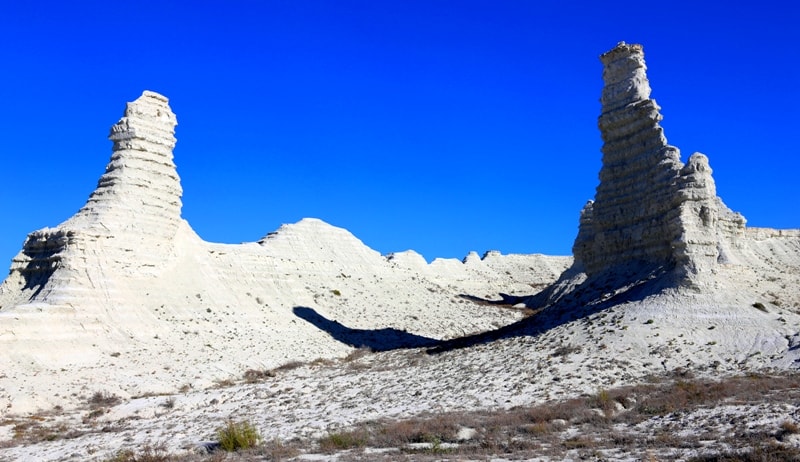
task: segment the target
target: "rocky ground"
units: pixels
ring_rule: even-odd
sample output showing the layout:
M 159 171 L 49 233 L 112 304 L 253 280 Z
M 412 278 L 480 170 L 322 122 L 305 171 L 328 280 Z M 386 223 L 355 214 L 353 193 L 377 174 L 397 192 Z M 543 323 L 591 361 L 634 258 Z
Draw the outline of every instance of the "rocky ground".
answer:
M 656 459 L 693 457 L 743 446 L 754 437 L 770 448 L 797 448 L 798 442 L 793 430 L 798 423 L 797 369 L 800 364 L 800 315 L 771 303 L 757 306 L 733 298 L 710 300 L 703 296 L 667 295 L 589 313 L 571 320 L 543 312 L 520 321 L 517 329 L 491 341 L 478 336 L 467 342 L 445 343 L 435 347 L 376 352 L 354 348 L 345 358 L 288 363 L 274 369 L 254 369 L 200 390 L 187 387 L 175 392 L 121 399 L 100 388 L 84 397 L 84 405 L 73 409 L 48 409 L 25 415 L 8 414 L 0 424 L 2 446 L 0 460 L 109 460 L 123 451 L 139 452 L 158 447 L 165 455 L 207 458 L 196 454 L 219 440 L 215 431 L 229 421 L 251 423 L 275 452 L 282 447 L 299 460 L 372 460 L 380 457 L 368 445 L 394 447 L 383 458 L 437 459 L 548 458 L 555 460 L 589 454 L 627 461 L 651 453 Z M 398 420 L 416 422 L 432 417 L 444 422 L 448 433 L 409 438 L 404 442 L 323 443 L 329 437 Z M 644 409 L 641 397 L 664 385 L 669 393 L 687 393 L 710 386 L 693 379 L 721 381 L 724 391 L 702 392 L 703 397 L 653 410 Z M 541 406 L 575 406 L 574 415 L 557 414 L 520 423 L 516 414 Z M 496 429 L 486 418 L 511 419 L 517 427 Z M 461 441 L 451 433 L 464 427 L 479 432 Z M 269 460 L 270 455 L 249 453 L 256 460 Z M 752 383 L 754 388 L 724 384 L 732 383 Z M 694 309 L 688 313 L 683 305 L 691 300 Z M 501 306 L 480 305 L 492 310 L 509 309 Z M 535 333 L 542 323 L 549 329 Z

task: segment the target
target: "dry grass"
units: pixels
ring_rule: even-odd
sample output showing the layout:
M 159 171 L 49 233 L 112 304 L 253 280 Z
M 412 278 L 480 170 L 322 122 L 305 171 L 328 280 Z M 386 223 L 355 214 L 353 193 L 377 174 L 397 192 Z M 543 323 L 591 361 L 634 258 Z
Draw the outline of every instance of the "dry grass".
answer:
M 421 456 L 418 449 L 409 449 L 409 443 L 430 443 L 428 454 L 441 443 L 457 443 L 456 447 L 447 450 L 455 455 L 476 458 L 513 454 L 517 457 L 541 456 L 563 458 L 568 453 L 591 458 L 603 450 L 622 450 L 644 460 L 668 449 L 694 449 L 703 447 L 702 439 L 716 440 L 739 452 L 718 455 L 722 459 L 714 459 L 712 454 L 702 460 L 735 460 L 723 458 L 740 453 L 752 458 L 741 460 L 791 460 L 800 450 L 778 449 L 768 445 L 778 436 L 800 431 L 796 423 L 787 420 L 780 425 L 780 429 L 771 433 L 758 433 L 743 427 L 736 435 L 722 438 L 699 429 L 694 437 L 678 437 L 672 427 L 665 423 L 649 431 L 636 430 L 636 425 L 659 416 L 683 414 L 701 408 L 713 408 L 723 403 L 756 404 L 771 400 L 791 400 L 800 398 L 800 375 L 769 376 L 752 374 L 715 381 L 690 379 L 690 374 L 675 373 L 677 380 L 665 378 L 658 382 L 609 390 L 602 389 L 592 395 L 539 405 L 494 412 L 464 412 L 444 413 L 396 421 L 383 420 L 364 423 L 348 430 L 335 433 L 319 441 L 321 448 L 328 453 L 355 448 L 397 448 L 414 461 Z M 470 440 L 458 441 L 459 428 L 475 428 L 475 436 Z M 774 456 L 786 456 L 790 459 L 770 459 Z
M 138 451 L 128 450 L 119 451 L 115 456 L 105 460 L 105 462 L 170 462 L 180 460 L 174 456 L 169 454 L 163 444 L 156 445 L 152 446 L 148 444 Z
M 735 427 L 722 433 L 708 423 L 688 435 L 676 436 L 676 425 L 686 424 L 681 419 L 700 409 L 712 410 L 730 405 L 747 406 L 772 404 L 782 409 L 782 403 L 794 405 L 800 400 L 800 374 L 770 376 L 754 374 L 726 378 L 716 381 L 691 378 L 691 374 L 678 372 L 641 385 L 610 389 L 599 389 L 596 393 L 576 398 L 505 410 L 437 413 L 408 419 L 371 421 L 334 432 L 320 439 L 287 442 L 276 440 L 263 442 L 253 426 L 245 422 L 230 422 L 219 430 L 220 446 L 238 452 L 182 455 L 167 454 L 161 446 L 149 446 L 133 451 L 121 451 L 110 462 L 284 460 L 306 453 L 325 452 L 340 460 L 439 460 L 444 452 L 448 457 L 481 460 L 496 457 L 515 459 L 538 457 L 553 459 L 596 459 L 607 451 L 615 451 L 640 460 L 670 459 L 681 453 L 695 461 L 800 461 L 800 449 L 784 444 L 800 431 L 798 422 L 787 417 L 757 429 L 748 425 L 750 415 L 744 414 L 740 420 L 725 418 L 724 423 Z M 103 431 L 91 423 L 85 428 L 47 427 L 44 416 L 13 420 L 16 445 L 67 437 L 72 432 Z M 383 448 L 384 452 L 366 452 L 366 448 Z
M 230 452 L 251 449 L 261 444 L 262 438 L 257 429 L 251 423 L 244 421 L 237 422 L 235 421 L 228 421 L 225 425 L 217 430 L 217 435 L 221 449 Z
M 337 451 L 345 450 L 354 448 L 358 448 L 366 446 L 368 439 L 366 434 L 363 430 L 357 429 L 357 430 L 337 432 L 329 434 L 318 440 L 319 449 L 326 453 L 333 453 Z
M 720 452 L 711 452 L 695 457 L 688 459 L 688 462 L 796 462 L 800 461 L 800 448 L 779 445 L 774 443 L 766 442 L 756 447 L 736 450 L 732 450 Z
M 118 404 L 121 400 L 119 397 L 113 394 L 106 391 L 97 391 L 89 398 L 88 402 L 91 408 L 108 407 Z
M 372 353 L 374 353 L 372 349 L 368 347 L 362 347 L 354 350 L 346 356 L 343 360 L 345 362 L 351 362 L 359 359 Z

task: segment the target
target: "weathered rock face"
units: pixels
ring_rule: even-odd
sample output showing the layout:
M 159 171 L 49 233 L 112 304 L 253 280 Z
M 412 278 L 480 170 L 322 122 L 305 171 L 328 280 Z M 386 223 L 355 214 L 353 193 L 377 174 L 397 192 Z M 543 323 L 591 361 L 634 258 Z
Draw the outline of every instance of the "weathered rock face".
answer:
M 0 290 L 0 415 L 66 404 L 95 387 L 125 396 L 176 389 L 190 382 L 204 389 L 216 378 L 240 376 L 244 370 L 276 366 L 287 361 L 342 356 L 352 348 L 380 338 L 418 342 L 482 331 L 515 321 L 522 315 L 512 310 L 488 310 L 459 296 L 491 297 L 501 291 L 518 295 L 551 282 L 570 264 L 572 258 L 493 254 L 482 259 L 438 260 L 430 264 L 421 256 L 410 251 L 388 258 L 371 249 L 347 231 L 312 218 L 284 226 L 259 241 L 242 244 L 205 243 L 181 217 L 181 188 L 172 155 L 176 122 L 165 97 L 148 91 L 129 105 L 122 119 L 112 127 L 113 154 L 94 192 L 75 215 L 60 225 L 30 233 Z
M 121 120 L 112 127 L 108 138 L 114 142 L 111 159 L 95 190 L 90 196 L 85 206 L 74 216 L 59 227 L 85 230 L 92 229 L 119 241 L 118 245 L 133 247 L 140 253 L 151 254 L 155 258 L 161 258 L 181 222 L 181 198 L 182 190 L 173 157 L 172 151 L 176 141 L 174 132 L 177 121 L 168 104 L 168 99 L 154 92 L 146 91 L 136 101 L 129 103 Z
M 180 220 L 182 191 L 172 152 L 176 142 L 174 132 L 177 121 L 168 104 L 168 99 L 154 92 L 146 91 L 136 101 L 129 103 L 121 120 L 111 128 L 109 139 L 114 142 L 112 156 L 105 173 L 100 179 L 97 187 L 79 213 L 64 225 L 91 226 L 104 221 L 106 226 L 124 222 L 127 229 L 131 224 L 136 227 L 136 232 L 165 239 L 172 238 Z M 136 220 L 122 220 L 114 219 L 130 213 L 136 214 Z
M 69 272 L 82 272 L 85 266 L 100 266 L 107 270 L 132 268 L 146 271 L 162 263 L 171 249 L 174 236 L 181 222 L 181 188 L 173 158 L 172 150 L 175 144 L 174 130 L 177 123 L 165 97 L 146 90 L 136 101 L 129 103 L 122 118 L 111 129 L 109 138 L 114 142 L 112 156 L 96 188 L 79 212 L 56 228 L 47 228 L 30 233 L 22 251 L 12 262 L 11 276 L 20 276 L 25 289 L 33 289 L 37 295 L 57 267 L 62 269 L 61 278 L 78 281 L 82 278 L 72 278 Z M 92 261 L 99 253 L 87 250 L 98 243 L 103 249 L 104 261 Z M 86 255 L 78 259 L 63 259 L 69 249 Z
M 668 144 L 659 123 L 662 118 L 655 100 L 651 99 L 642 46 L 621 43 L 600 57 L 604 65 L 604 87 L 601 98 L 602 110 L 598 123 L 604 143 L 600 181 L 594 201 L 587 204 L 581 213 L 579 233 L 573 248 L 576 262 L 590 277 L 606 272 L 619 272 L 622 268 L 673 267 L 680 278 L 690 277 L 713 267 L 721 256 L 724 260 L 744 231 L 744 218 L 730 211 L 718 198 L 706 156 L 696 152 L 684 166 L 678 149 Z

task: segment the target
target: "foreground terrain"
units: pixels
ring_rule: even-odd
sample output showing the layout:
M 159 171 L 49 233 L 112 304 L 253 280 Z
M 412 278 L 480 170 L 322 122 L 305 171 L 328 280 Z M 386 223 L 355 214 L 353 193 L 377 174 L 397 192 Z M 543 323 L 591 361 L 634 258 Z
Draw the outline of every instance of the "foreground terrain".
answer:
M 457 405 L 455 398 L 467 398 L 449 383 L 443 383 L 444 390 L 416 390 L 415 399 L 396 400 L 393 412 L 375 408 L 383 403 L 375 398 L 383 391 L 374 379 L 402 375 L 416 363 L 432 361 L 421 352 L 374 354 L 362 350 L 340 361 L 292 365 L 262 374 L 251 373 L 237 384 L 223 384 L 212 390 L 139 398 L 126 402 L 102 393 L 89 399 L 85 408 L 78 411 L 55 410 L 4 421 L 12 436 L 4 445 L 0 460 L 85 460 L 134 461 L 273 460 L 543 460 L 586 459 L 625 460 L 731 460 L 798 460 L 800 456 L 800 376 L 796 374 L 768 374 L 722 375 L 713 370 L 701 370 L 698 377 L 683 369 L 648 377 L 638 385 L 595 389 L 569 398 L 546 399 L 537 404 L 513 405 L 510 393 L 500 393 L 507 401 L 491 407 L 476 402 Z M 229 453 L 218 447 L 221 429 L 250 425 L 261 438 L 254 445 Z M 554 352 L 553 360 L 568 365 L 581 352 L 561 350 Z M 556 382 L 554 388 L 563 392 L 571 389 Z M 423 385 L 415 380 L 404 380 L 404 385 Z M 361 391 L 347 395 L 355 384 Z

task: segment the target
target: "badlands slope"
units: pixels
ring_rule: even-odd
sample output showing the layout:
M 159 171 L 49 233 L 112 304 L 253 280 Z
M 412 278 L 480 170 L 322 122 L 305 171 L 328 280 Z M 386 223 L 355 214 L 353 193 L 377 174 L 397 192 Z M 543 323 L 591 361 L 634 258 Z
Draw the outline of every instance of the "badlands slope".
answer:
M 175 119 L 164 97 L 148 91 L 127 107 L 124 117 L 112 129 L 113 155 L 95 191 L 78 214 L 59 226 L 31 233 L 0 290 L 0 412 L 15 417 L 61 405 L 63 422 L 86 423 L 85 402 L 97 391 L 125 399 L 90 425 L 119 425 L 119 432 L 9 447 L 0 457 L 81 460 L 154 441 L 165 442 L 171 450 L 191 449 L 213 437 L 213 429 L 228 417 L 251 419 L 268 439 L 320 435 L 332 429 L 370 419 L 416 415 L 428 411 L 503 409 L 642 381 L 644 377 L 688 369 L 708 378 L 747 371 L 798 371 L 800 359 L 800 231 L 747 228 L 745 218 L 729 209 L 716 194 L 708 157 L 694 153 L 684 165 L 677 149 L 665 142 L 658 105 L 651 98 L 641 46 L 622 43 L 602 56 L 605 84 L 599 125 L 603 139 L 603 165 L 596 197 L 582 210 L 573 258 L 530 255 L 471 254 L 463 260 L 437 260 L 430 264 L 412 250 L 382 257 L 345 230 L 311 218 L 283 227 L 255 243 L 232 245 L 203 242 L 180 217 L 180 184 L 172 159 Z M 270 369 L 296 360 L 309 363 L 255 383 L 217 389 L 214 384 L 241 378 L 245 371 Z M 353 364 L 313 362 L 318 358 L 343 358 L 361 345 L 378 351 Z M 0 427 L 0 438 L 12 439 L 11 424 Z M 163 408 L 164 395 L 174 398 L 174 408 Z

